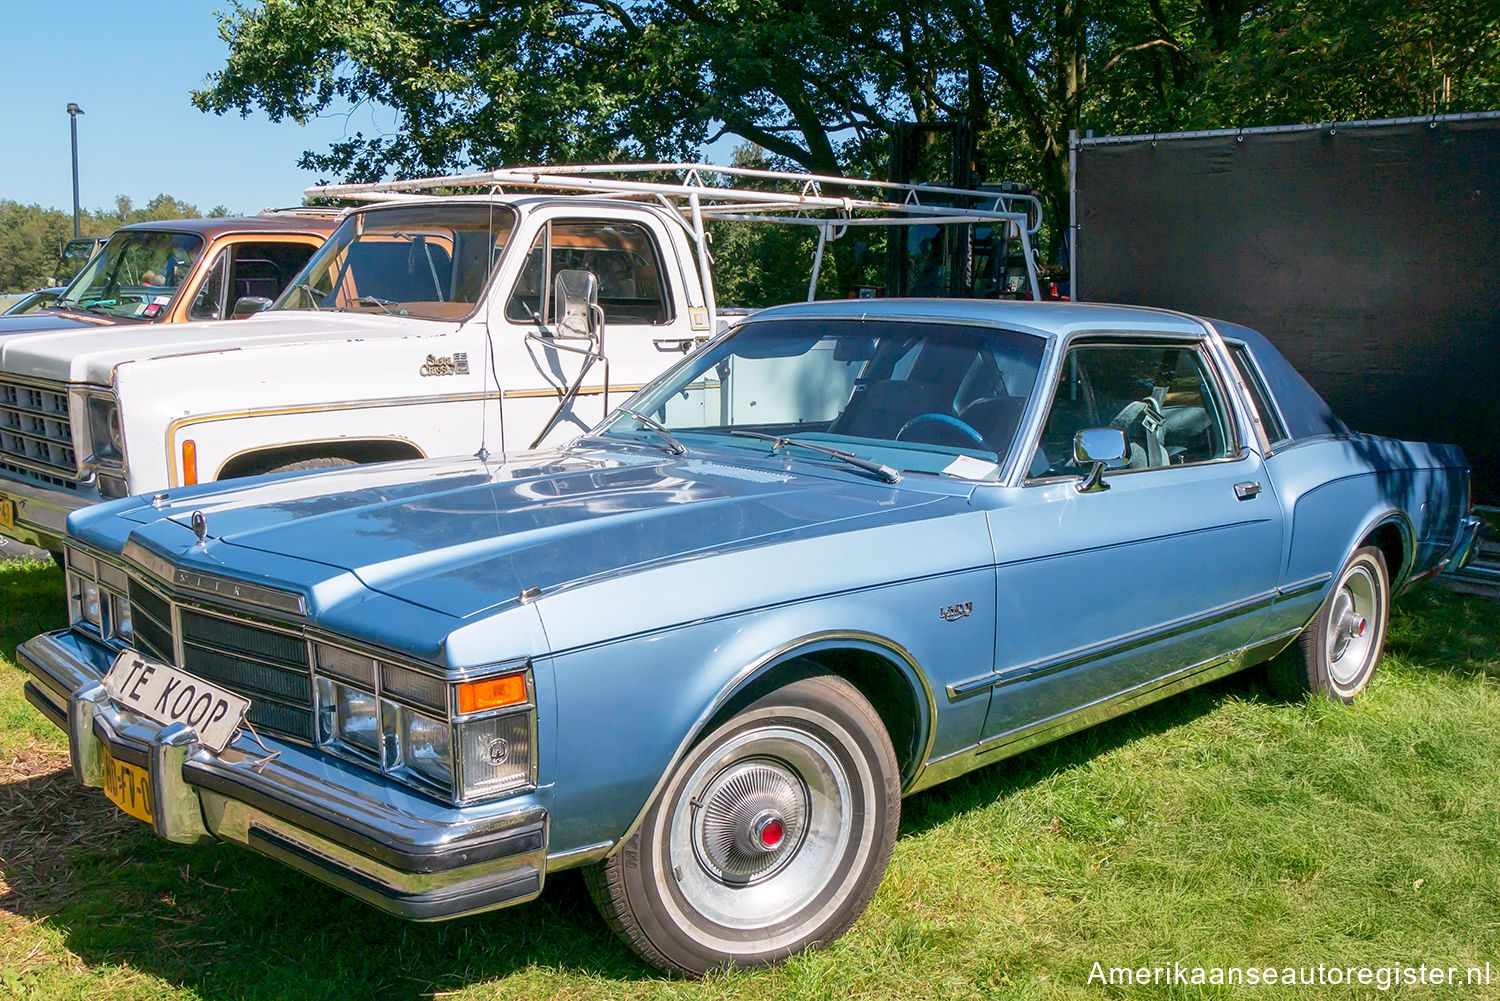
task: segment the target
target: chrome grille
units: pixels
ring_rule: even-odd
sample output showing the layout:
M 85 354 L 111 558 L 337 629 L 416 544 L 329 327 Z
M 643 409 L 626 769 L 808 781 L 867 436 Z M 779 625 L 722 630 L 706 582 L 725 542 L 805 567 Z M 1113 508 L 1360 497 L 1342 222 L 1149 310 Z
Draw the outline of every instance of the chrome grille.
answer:
M 28 467 L 75 476 L 77 469 L 69 412 L 69 399 L 66 390 L 43 388 L 0 380 L 0 457 L 11 458 Z
M 129 594 L 136 646 L 147 655 L 227 688 L 252 700 L 246 719 L 256 728 L 306 741 L 313 742 L 313 701 L 309 651 L 306 641 L 295 635 L 242 621 L 226 619 L 178 606 L 175 626 L 181 630 L 182 663 L 177 661 L 172 604 L 132 577 Z

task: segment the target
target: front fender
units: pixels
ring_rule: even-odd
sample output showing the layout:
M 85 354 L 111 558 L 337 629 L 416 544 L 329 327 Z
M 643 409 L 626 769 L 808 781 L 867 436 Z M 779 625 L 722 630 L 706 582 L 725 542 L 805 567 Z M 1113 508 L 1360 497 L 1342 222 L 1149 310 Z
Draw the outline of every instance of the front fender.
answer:
M 596 858 L 631 833 L 674 764 L 699 738 L 722 707 L 759 678 L 798 656 L 839 648 L 875 653 L 894 666 L 913 689 L 921 753 L 910 780 L 929 756 L 972 743 L 978 737 L 986 708 L 984 699 L 939 705 L 944 684 L 966 670 L 986 670 L 993 651 L 993 572 L 982 569 L 870 588 L 695 622 L 554 655 L 551 665 L 557 696 L 557 746 L 551 848 L 554 855 Z M 935 614 L 956 592 L 980 594 L 973 615 L 950 624 Z M 909 613 L 912 603 L 932 606 L 931 627 Z

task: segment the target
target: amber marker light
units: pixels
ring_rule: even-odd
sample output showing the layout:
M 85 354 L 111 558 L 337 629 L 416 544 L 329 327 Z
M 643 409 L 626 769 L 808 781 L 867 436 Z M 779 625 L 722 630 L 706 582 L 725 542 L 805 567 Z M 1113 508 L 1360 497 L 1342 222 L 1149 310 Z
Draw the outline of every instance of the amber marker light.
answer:
M 196 445 L 192 439 L 185 439 L 182 444 L 183 481 L 185 485 L 197 484 L 198 480 Z
M 504 707 L 524 704 L 529 701 L 524 674 L 512 674 L 484 680 L 461 683 L 458 687 L 458 703 L 460 715 Z

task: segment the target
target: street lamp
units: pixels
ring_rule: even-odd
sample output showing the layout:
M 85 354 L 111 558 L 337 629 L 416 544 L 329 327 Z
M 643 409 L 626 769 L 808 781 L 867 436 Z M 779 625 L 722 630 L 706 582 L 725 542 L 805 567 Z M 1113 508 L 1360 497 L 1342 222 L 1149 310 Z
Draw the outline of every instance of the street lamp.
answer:
M 77 130 L 76 120 L 78 115 L 84 114 L 83 110 L 75 103 L 70 102 L 66 109 L 70 117 L 72 144 L 73 211 L 73 238 L 79 238 L 80 232 L 78 157 Z

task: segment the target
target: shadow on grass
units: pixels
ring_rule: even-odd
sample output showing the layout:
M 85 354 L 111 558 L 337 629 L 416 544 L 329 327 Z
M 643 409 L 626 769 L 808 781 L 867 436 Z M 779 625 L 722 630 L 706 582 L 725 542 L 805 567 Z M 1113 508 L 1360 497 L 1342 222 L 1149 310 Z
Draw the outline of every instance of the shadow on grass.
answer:
M 555 874 L 541 899 L 517 908 L 453 922 L 423 925 L 391 917 L 235 845 L 180 846 L 161 841 L 145 826 L 120 813 L 98 792 L 77 787 L 62 755 L 50 752 L 46 767 L 0 784 L 0 908 L 48 924 L 63 933 L 67 949 L 92 967 L 120 964 L 190 989 L 204 998 L 419 998 L 502 977 L 528 966 L 558 967 L 608 980 L 637 980 L 655 975 L 612 936 L 595 911 L 577 872 Z
M 1455 593 L 1436 586 L 1424 586 L 1404 596 L 1393 605 L 1386 650 L 1406 661 L 1431 669 L 1464 675 L 1480 674 L 1500 680 L 1500 602 L 1488 597 Z

